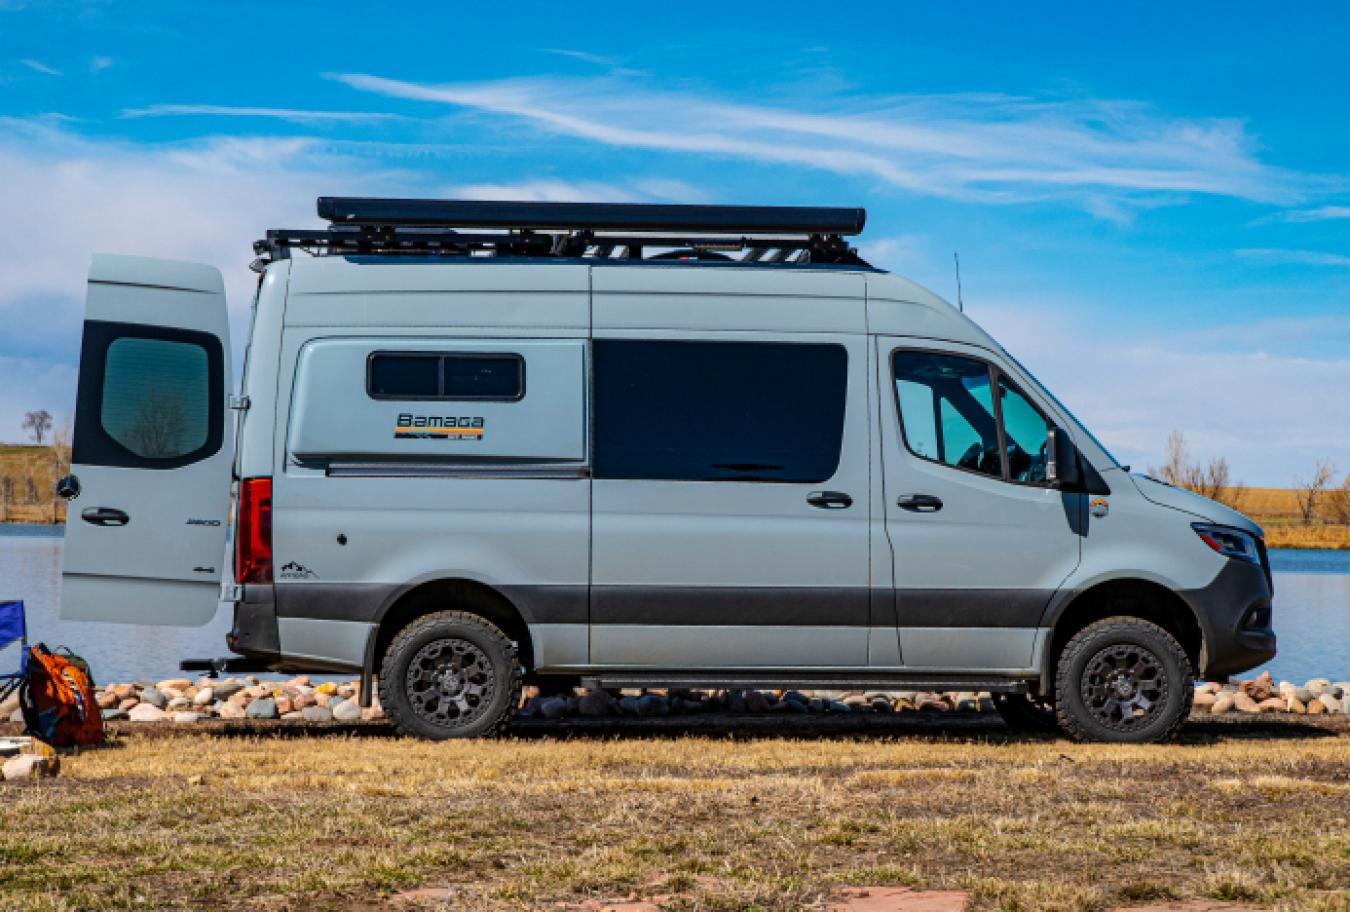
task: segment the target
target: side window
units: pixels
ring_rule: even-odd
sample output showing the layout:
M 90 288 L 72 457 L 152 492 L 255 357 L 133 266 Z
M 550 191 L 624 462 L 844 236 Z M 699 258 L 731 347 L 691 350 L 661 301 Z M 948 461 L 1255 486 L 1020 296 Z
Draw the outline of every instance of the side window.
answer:
M 1003 475 L 997 422 L 992 399 L 990 368 L 986 363 L 972 358 L 931 352 L 897 351 L 892 360 L 905 444 L 915 455 L 951 466 L 996 477 Z M 927 396 L 928 404 L 912 406 Z
M 518 354 L 441 353 L 437 352 L 374 352 L 367 360 L 367 393 L 374 399 L 516 401 L 523 399 L 525 388 L 525 360 Z
M 596 340 L 593 344 L 595 423 L 594 478 L 819 483 L 833 477 L 840 461 L 847 387 L 847 351 L 840 345 L 796 343 Z
M 87 320 L 83 339 L 73 461 L 80 464 L 141 468 L 174 468 L 204 459 L 218 451 L 223 441 L 224 408 L 223 353 L 219 340 L 210 334 L 158 327 Z
M 1006 378 L 999 375 L 999 395 L 1008 456 L 1010 478 L 1015 481 L 1034 484 L 1045 484 L 1047 434 L 1052 425 Z

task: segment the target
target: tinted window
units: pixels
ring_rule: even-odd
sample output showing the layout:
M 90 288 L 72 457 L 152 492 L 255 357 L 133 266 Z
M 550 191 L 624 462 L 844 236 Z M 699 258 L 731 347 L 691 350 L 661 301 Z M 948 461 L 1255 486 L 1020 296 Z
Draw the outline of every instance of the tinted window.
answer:
M 952 466 L 1002 478 L 997 422 L 993 408 L 989 365 L 976 359 L 930 352 L 899 351 L 892 358 L 905 443 L 916 455 Z
M 524 396 L 524 359 L 516 354 L 425 353 L 409 352 L 405 353 L 374 353 L 368 361 L 367 393 L 374 398 L 405 399 L 485 400 L 517 401 Z
M 224 405 L 223 348 L 211 334 L 170 328 L 99 321 L 85 321 L 77 401 L 73 460 L 79 464 L 162 469 L 174 468 L 206 458 L 218 451 L 223 441 Z
M 371 396 L 393 398 L 434 398 L 440 395 L 440 356 L 378 354 L 371 357 L 368 387 Z
M 1001 375 L 999 381 L 1000 402 L 1008 455 L 1010 476 L 1013 480 L 1028 483 L 1045 483 L 1047 435 L 1051 425 L 1041 413 L 1015 388 Z
M 596 478 L 819 483 L 833 477 L 839 463 L 844 422 L 848 355 L 842 346 L 826 344 L 711 342 L 663 342 L 599 340 L 594 343 L 595 419 L 594 473 Z

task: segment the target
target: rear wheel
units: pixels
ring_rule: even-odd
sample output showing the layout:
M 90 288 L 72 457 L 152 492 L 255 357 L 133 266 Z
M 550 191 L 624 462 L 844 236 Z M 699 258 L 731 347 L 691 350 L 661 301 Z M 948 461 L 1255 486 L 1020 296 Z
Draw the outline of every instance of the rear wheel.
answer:
M 492 735 L 501 729 L 520 700 L 521 674 L 514 645 L 498 628 L 477 615 L 447 610 L 419 618 L 397 633 L 385 655 L 379 676 L 380 702 L 392 722 L 401 733 L 433 740 Z
M 1061 730 L 1054 705 L 1049 701 L 1024 694 L 995 693 L 991 696 L 995 708 L 1007 726 L 1014 732 L 1032 734 L 1058 734 Z
M 1189 714 L 1193 698 L 1193 674 L 1191 663 L 1177 640 L 1161 627 L 1136 617 L 1114 617 L 1095 622 L 1071 637 L 1059 659 L 1056 678 L 1056 710 L 1061 726 L 1078 741 L 1157 742 L 1173 737 Z

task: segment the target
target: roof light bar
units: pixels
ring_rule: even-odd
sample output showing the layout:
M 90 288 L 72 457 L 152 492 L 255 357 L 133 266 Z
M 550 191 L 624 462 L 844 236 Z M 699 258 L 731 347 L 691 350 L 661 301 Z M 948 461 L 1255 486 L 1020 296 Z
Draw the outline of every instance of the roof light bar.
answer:
M 318 216 L 333 223 L 370 226 L 417 226 L 459 228 L 659 232 L 856 235 L 863 231 L 867 213 L 861 208 L 690 205 L 611 203 L 580 203 L 319 197 L 317 203 Z

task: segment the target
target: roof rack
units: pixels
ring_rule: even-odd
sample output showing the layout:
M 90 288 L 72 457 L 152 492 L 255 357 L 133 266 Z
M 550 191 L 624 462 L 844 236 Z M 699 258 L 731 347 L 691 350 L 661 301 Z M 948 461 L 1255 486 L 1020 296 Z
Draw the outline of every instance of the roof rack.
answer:
M 842 238 L 860 233 L 867 217 L 863 208 L 721 206 L 395 199 L 318 197 L 317 212 L 331 224 L 327 229 L 269 230 L 265 239 L 254 242 L 254 250 L 262 259 L 254 264 L 258 270 L 268 261 L 286 258 L 295 247 L 314 255 L 401 255 L 499 257 L 578 258 L 636 261 L 730 261 L 748 265 L 813 264 L 868 266 Z

